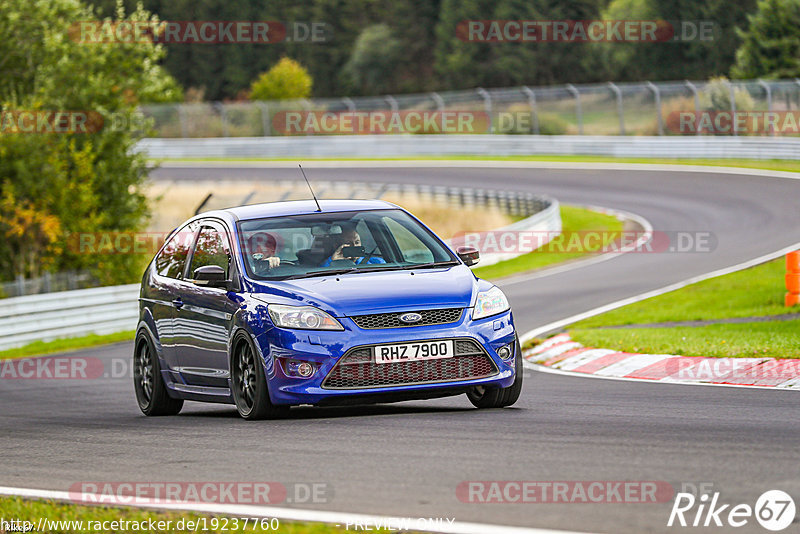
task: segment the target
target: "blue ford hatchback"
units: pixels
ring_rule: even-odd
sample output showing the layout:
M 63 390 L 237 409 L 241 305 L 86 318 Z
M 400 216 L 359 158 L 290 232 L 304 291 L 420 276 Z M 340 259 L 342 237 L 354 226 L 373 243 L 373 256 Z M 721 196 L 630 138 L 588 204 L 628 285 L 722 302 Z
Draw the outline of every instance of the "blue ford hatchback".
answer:
M 522 387 L 521 352 L 507 298 L 495 285 L 475 277 L 468 266 L 478 262 L 478 250 L 464 247 L 454 252 L 417 219 L 399 207 L 383 201 L 328 200 L 280 202 L 208 212 L 192 218 L 171 234 L 144 274 L 140 296 L 140 315 L 134 351 L 134 385 L 139 408 L 147 415 L 178 414 L 185 400 L 234 404 L 245 420 L 283 416 L 293 404 L 327 405 L 390 402 L 465 394 L 477 408 L 505 407 L 517 402 Z

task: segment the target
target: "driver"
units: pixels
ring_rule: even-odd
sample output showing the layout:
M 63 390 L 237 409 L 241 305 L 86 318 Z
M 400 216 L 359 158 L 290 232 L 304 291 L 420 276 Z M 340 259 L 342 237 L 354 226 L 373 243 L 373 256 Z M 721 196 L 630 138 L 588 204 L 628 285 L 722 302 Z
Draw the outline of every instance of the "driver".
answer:
M 277 240 L 275 236 L 268 232 L 256 232 L 250 236 L 247 242 L 251 257 L 261 266 L 269 270 L 280 266 L 280 259 L 276 254 L 276 250 L 278 246 Z
M 349 259 L 356 264 L 385 264 L 386 262 L 383 258 L 371 256 L 364 262 L 365 256 L 345 256 L 345 247 L 361 247 L 362 242 L 360 234 L 353 227 L 343 228 L 342 232 L 338 237 L 338 245 L 334 251 L 320 266 L 325 267 L 330 266 L 332 261 L 337 260 Z

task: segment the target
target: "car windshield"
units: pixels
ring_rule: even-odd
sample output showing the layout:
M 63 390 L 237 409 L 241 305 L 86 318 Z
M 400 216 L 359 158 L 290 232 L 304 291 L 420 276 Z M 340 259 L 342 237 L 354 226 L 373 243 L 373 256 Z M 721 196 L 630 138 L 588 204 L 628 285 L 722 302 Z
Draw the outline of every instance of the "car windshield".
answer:
M 257 279 L 292 279 L 343 273 L 432 267 L 458 264 L 457 258 L 433 234 L 405 212 L 398 209 L 388 209 L 275 217 L 242 221 L 238 223 L 240 240 L 248 273 Z

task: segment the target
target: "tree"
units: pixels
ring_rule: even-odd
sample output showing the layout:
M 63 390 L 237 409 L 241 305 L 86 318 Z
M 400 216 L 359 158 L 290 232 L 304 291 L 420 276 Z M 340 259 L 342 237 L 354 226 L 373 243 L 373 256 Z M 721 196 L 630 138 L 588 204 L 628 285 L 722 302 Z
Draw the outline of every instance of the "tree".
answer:
M 268 71 L 264 73 L 252 84 L 250 99 L 255 100 L 278 100 L 306 98 L 311 94 L 312 80 L 306 69 L 297 62 L 285 56 Z
M 90 269 L 104 282 L 131 282 L 141 275 L 141 258 L 126 254 L 98 256 L 68 246 L 71 238 L 81 233 L 126 232 L 142 229 L 149 214 L 143 189 L 149 170 L 144 156 L 133 153 L 133 146 L 142 136 L 136 108 L 142 100 L 152 101 L 181 99 L 181 89 L 159 64 L 164 48 L 151 42 L 109 42 L 89 45 L 70 31 L 75 23 L 97 21 L 90 9 L 77 0 L 31 0 L 21 5 L 17 0 L 0 0 L 0 27 L 5 38 L 0 41 L 0 56 L 4 74 L 0 79 L 0 110 L 5 120 L 22 112 L 30 114 L 66 111 L 93 117 L 85 131 L 15 133 L 4 130 L 0 136 L 0 194 L 3 225 L 0 231 L 7 239 L 0 240 L 0 263 L 3 278 L 37 275 L 41 270 Z M 115 17 L 101 21 L 109 25 L 121 21 L 158 23 L 148 12 L 139 9 L 126 16 L 120 4 Z M 21 231 L 33 241 L 24 246 L 13 240 Z
M 663 21 L 670 24 L 673 34 L 664 34 L 666 40 L 654 42 L 628 42 L 600 43 L 593 51 L 594 70 L 599 75 L 597 81 L 623 81 L 705 79 L 726 74 L 734 61 L 735 51 L 741 40 L 734 29 L 746 21 L 747 14 L 755 9 L 755 0 L 613 0 L 602 13 L 603 20 L 640 20 Z M 701 27 L 711 27 L 711 35 L 701 32 Z
M 352 55 L 342 70 L 342 75 L 348 83 L 357 89 L 360 94 L 372 95 L 390 92 L 396 90 L 397 69 L 401 58 L 402 44 L 394 35 L 390 27 L 384 23 L 365 28 L 356 41 Z
M 794 78 L 800 76 L 800 0 L 759 0 L 756 13 L 748 17 L 748 29 L 737 32 L 743 41 L 736 53 L 736 62 L 731 71 L 734 78 Z
M 577 83 L 591 80 L 596 74 L 583 66 L 589 43 L 544 42 L 540 41 L 520 42 L 482 42 L 470 41 L 467 36 L 457 31 L 467 21 L 531 21 L 590 20 L 597 19 L 599 15 L 599 4 L 594 0 L 575 0 L 571 2 L 556 0 L 443 0 L 437 30 L 436 70 L 441 78 L 444 88 L 498 87 L 527 84 L 544 85 L 568 81 Z

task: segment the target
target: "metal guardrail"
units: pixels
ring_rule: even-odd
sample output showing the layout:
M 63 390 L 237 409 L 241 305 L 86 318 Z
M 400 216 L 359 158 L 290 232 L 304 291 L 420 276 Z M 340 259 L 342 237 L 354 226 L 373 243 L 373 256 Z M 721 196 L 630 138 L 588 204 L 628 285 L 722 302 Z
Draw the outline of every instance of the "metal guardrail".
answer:
M 17 347 L 36 341 L 48 341 L 91 334 L 107 334 L 135 329 L 138 319 L 138 300 L 140 284 L 130 284 L 0 299 L 0 350 Z M 387 191 L 412 192 L 435 199 L 439 202 L 466 207 L 478 205 L 494 206 L 505 212 L 526 218 L 500 230 L 517 231 L 523 230 L 549 232 L 561 232 L 561 222 L 558 202 L 552 199 L 523 192 L 404 184 L 350 184 L 354 187 L 369 187 L 376 191 L 377 198 Z M 519 254 L 488 254 L 482 258 L 482 265 L 491 264 Z
M 142 139 L 134 149 L 154 159 L 171 158 L 268 158 L 381 157 L 471 155 L 496 156 L 527 155 L 590 155 L 623 157 L 696 158 L 800 159 L 800 138 L 761 137 L 658 136 L 566 136 L 502 135 L 412 135 L 406 136 L 361 135 L 357 136 L 324 136 L 191 139 Z
M 61 338 L 75 337 L 91 334 L 107 334 L 135 329 L 138 317 L 138 297 L 140 289 L 140 284 L 131 284 L 34 295 L 4 299 L 0 303 L 0 350 L 21 346 L 36 341 L 49 341 Z
M 0 283 L 0 299 L 36 294 L 81 289 L 98 286 L 97 279 L 88 272 L 64 271 L 66 272 L 53 273 L 45 272 L 41 277 L 27 278 L 20 276 L 16 277 L 14 281 Z

